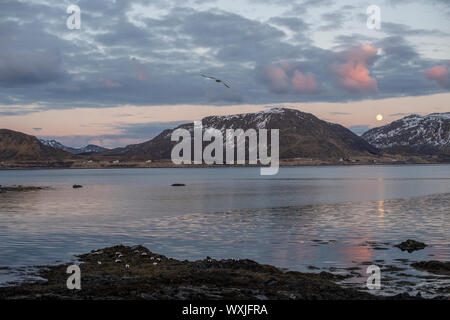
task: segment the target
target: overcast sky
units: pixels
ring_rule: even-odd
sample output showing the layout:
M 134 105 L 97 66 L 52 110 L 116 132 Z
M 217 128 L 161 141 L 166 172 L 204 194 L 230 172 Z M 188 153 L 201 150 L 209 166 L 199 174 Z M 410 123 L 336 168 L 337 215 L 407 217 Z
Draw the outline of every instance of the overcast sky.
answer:
M 262 110 L 267 106 L 284 105 L 312 113 L 326 120 L 343 124 L 358 132 L 389 122 L 410 113 L 450 112 L 450 0 L 381 0 L 377 1 L 289 0 L 140 0 L 136 1 L 88 0 L 37 0 L 19 1 L 1 0 L 0 7 L 0 127 L 16 130 L 43 137 L 51 137 L 73 146 L 96 143 L 111 147 L 148 140 L 164 128 L 212 114 L 227 114 Z M 66 26 L 68 5 L 77 5 L 81 10 L 81 28 L 72 30 Z M 367 7 L 377 5 L 381 11 L 381 29 L 367 28 Z M 224 80 L 230 88 L 204 78 L 200 74 L 210 75 Z M 383 121 L 374 120 L 377 114 L 383 114 Z

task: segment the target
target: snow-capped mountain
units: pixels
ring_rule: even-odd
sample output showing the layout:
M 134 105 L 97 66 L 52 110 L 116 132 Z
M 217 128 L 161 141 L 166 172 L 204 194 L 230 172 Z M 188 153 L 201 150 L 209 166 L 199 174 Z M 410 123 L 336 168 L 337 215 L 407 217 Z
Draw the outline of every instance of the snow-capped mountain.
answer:
M 212 116 L 201 119 L 203 130 L 214 129 L 221 130 L 223 138 L 227 140 L 226 129 L 241 129 L 245 130 L 252 129 L 279 129 L 280 158 L 284 159 L 301 157 L 322 158 L 331 158 L 348 157 L 352 155 L 376 154 L 378 150 L 346 128 L 340 125 L 327 122 L 319 119 L 311 114 L 292 109 L 282 108 L 272 108 L 260 112 L 225 116 Z M 170 140 L 173 130 L 167 129 L 150 141 L 125 147 L 110 150 L 100 154 L 114 156 L 125 156 L 136 159 L 170 159 L 172 148 L 176 143 Z M 194 129 L 192 123 L 186 123 L 176 128 L 186 129 L 192 133 Z
M 68 147 L 62 144 L 55 140 L 51 140 L 39 139 L 40 142 L 45 145 L 51 147 L 63 150 L 68 152 L 73 153 L 75 153 L 71 151 L 75 151 L 76 149 Z
M 107 151 L 108 149 L 95 145 L 91 144 L 81 148 L 74 148 L 66 146 L 55 140 L 48 140 L 40 139 L 40 142 L 47 146 L 49 146 L 55 148 L 60 149 L 73 154 L 87 154 L 100 152 Z
M 397 149 L 407 151 L 413 151 L 421 153 L 438 153 L 442 152 L 447 153 L 450 148 L 450 112 L 446 113 L 436 113 L 423 116 L 413 114 L 381 127 L 374 128 L 361 135 L 364 139 L 379 149 Z

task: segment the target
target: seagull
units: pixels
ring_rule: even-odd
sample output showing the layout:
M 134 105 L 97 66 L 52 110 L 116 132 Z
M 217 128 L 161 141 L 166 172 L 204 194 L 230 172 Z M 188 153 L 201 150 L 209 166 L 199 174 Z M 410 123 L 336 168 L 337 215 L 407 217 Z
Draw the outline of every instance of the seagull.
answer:
M 100 265 L 103 263 L 100 261 L 97 262 L 99 266 Z
M 203 74 L 201 74 L 202 77 L 213 80 L 219 83 L 221 83 L 228 88 L 230 88 L 230 86 L 229 86 L 224 82 L 221 80 L 214 77 L 207 76 Z

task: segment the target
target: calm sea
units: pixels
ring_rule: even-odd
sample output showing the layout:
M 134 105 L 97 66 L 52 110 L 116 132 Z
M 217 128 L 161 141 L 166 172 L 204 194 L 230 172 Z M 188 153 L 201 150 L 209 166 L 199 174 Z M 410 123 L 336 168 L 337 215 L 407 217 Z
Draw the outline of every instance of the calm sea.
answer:
M 397 259 L 420 260 L 450 260 L 450 165 L 283 167 L 276 176 L 260 176 L 258 168 L 181 168 L 60 170 L 22 170 L 0 171 L 0 185 L 17 185 L 50 186 L 48 190 L 0 193 L 0 283 L 14 280 L 18 275 L 10 269 L 22 270 L 27 266 L 57 263 L 74 259 L 73 255 L 116 244 L 143 244 L 151 250 L 174 258 L 194 260 L 210 256 L 216 258 L 249 258 L 260 262 L 294 270 L 307 271 L 313 266 L 324 270 L 360 266 L 375 260 L 392 265 Z M 426 249 L 409 254 L 391 246 L 410 238 L 430 244 Z M 372 242 L 382 243 L 383 249 L 374 249 Z M 186 187 L 170 187 L 174 183 L 185 183 Z M 72 184 L 81 184 L 85 188 L 73 189 Z

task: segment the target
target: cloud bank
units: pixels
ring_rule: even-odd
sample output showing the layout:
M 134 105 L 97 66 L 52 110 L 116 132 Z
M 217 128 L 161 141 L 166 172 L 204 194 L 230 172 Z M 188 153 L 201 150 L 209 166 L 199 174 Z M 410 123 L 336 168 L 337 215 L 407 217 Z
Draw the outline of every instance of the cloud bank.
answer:
M 80 0 L 76 3 L 81 9 L 82 24 L 80 30 L 68 30 L 65 25 L 67 5 L 72 4 L 65 0 L 52 5 L 45 1 L 37 0 L 28 2 L 5 0 L 0 2 L 0 105 L 24 105 L 41 102 L 46 108 L 107 107 L 122 105 L 142 105 L 207 104 L 226 105 L 239 103 L 254 104 L 319 101 L 327 102 L 375 99 L 409 95 L 427 95 L 449 90 L 448 65 L 442 65 L 442 60 L 425 57 L 411 41 L 411 36 L 422 36 L 429 40 L 436 34 L 440 42 L 448 38 L 448 33 L 441 30 L 423 30 L 416 27 L 385 22 L 385 28 L 376 34 L 368 32 L 359 15 L 366 10 L 359 2 L 341 7 L 336 1 L 299 1 L 275 0 L 271 1 L 243 0 L 242 6 L 268 6 L 260 13 L 271 17 L 257 18 L 258 14 L 244 14 L 245 10 L 234 11 L 213 1 L 187 1 L 182 4 L 176 1 L 151 0 L 121 1 L 97 0 Z M 223 79 L 233 90 L 203 80 L 199 74 L 207 74 Z M 317 45 L 316 35 L 327 34 L 329 47 Z M 361 24 L 350 33 L 344 28 L 351 23 Z M 26 112 L 17 108 L 15 112 L 8 108 L 8 114 Z M 445 1 L 439 1 L 439 7 L 450 7 Z

